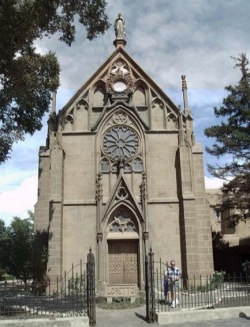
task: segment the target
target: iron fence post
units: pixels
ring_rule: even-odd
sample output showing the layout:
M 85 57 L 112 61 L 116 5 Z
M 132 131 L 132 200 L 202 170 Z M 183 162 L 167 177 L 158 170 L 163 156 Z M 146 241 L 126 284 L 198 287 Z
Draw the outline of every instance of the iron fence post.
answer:
M 145 285 L 146 291 L 146 318 L 149 323 L 151 323 L 155 322 L 155 316 L 156 318 L 155 309 L 155 296 L 154 275 L 154 253 L 152 252 L 152 248 L 150 248 L 150 251 L 145 260 L 145 276 L 146 281 Z
M 92 252 L 91 247 L 87 256 L 87 283 L 87 311 L 89 319 L 89 325 L 91 326 L 95 326 L 96 324 L 96 310 L 95 291 L 95 262 L 94 255 Z
M 150 309 L 149 300 L 149 279 L 148 262 L 148 255 L 146 255 L 145 260 L 145 285 L 146 301 L 146 319 L 149 323 L 149 307 Z

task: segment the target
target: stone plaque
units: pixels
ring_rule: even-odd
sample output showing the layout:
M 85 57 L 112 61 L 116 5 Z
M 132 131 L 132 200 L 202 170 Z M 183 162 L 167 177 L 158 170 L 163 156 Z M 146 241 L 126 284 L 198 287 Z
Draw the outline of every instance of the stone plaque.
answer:
M 137 295 L 137 286 L 135 285 L 107 285 L 106 288 L 106 296 L 109 297 L 136 297 Z

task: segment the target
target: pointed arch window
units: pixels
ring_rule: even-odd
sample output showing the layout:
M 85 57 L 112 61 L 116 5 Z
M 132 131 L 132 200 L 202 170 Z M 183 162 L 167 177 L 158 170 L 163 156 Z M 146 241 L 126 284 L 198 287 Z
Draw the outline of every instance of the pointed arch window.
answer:
M 132 218 L 131 213 L 127 210 L 123 208 L 121 209 L 115 213 L 108 227 L 108 232 L 111 233 L 137 233 L 137 229 L 135 224 Z
M 132 128 L 128 126 L 124 125 L 119 125 L 112 127 L 106 131 L 103 137 L 103 152 L 112 160 L 117 160 L 123 157 L 125 160 L 130 159 L 135 155 L 138 150 L 139 146 L 139 137 L 136 131 Z
M 138 157 L 134 159 L 134 171 L 137 172 L 142 172 L 143 170 L 143 162 L 141 158 L 139 157 Z
M 100 169 L 102 173 L 108 173 L 110 170 L 110 166 L 109 162 L 106 158 L 102 158 L 100 164 Z
M 128 163 L 126 163 L 124 167 L 124 172 L 127 173 L 125 172 L 129 173 L 127 172 L 132 172 L 132 168 L 130 164 Z

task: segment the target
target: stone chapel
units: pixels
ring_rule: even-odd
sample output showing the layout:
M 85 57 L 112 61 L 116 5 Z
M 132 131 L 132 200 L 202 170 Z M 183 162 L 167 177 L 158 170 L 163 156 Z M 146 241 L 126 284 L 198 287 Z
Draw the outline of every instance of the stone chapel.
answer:
M 182 271 L 182 276 L 207 275 L 213 272 L 213 261 L 209 207 L 206 197 L 204 180 L 203 154 L 201 145 L 195 142 L 192 114 L 188 106 L 186 78 L 182 75 L 183 109 L 177 107 L 165 93 L 144 71 L 125 50 L 126 43 L 124 29 L 124 22 L 119 15 L 115 25 L 116 37 L 114 41 L 115 50 L 60 111 L 56 113 L 54 100 L 48 122 L 48 134 L 45 146 L 39 148 L 39 168 L 38 199 L 35 209 L 35 230 L 49 232 L 49 258 L 46 272 L 52 281 L 62 277 L 63 272 L 68 270 L 81 259 L 85 261 L 90 248 L 95 255 L 97 290 L 99 294 L 106 296 L 111 286 L 135 285 L 137 291 L 143 291 L 145 278 L 144 265 L 145 257 L 151 246 L 156 260 L 169 261 L 174 258 L 177 265 Z

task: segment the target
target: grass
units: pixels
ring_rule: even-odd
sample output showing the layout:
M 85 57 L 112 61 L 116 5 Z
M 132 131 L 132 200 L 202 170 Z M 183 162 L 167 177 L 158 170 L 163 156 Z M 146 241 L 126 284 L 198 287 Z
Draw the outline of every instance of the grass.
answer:
M 107 299 L 105 298 L 100 298 L 100 297 L 96 299 L 97 307 L 104 309 L 112 310 L 123 309 L 128 309 L 137 308 L 142 306 L 145 304 L 145 300 L 139 298 L 135 300 L 132 304 L 130 298 L 120 297 L 116 298 L 112 298 L 112 303 L 107 303 Z

